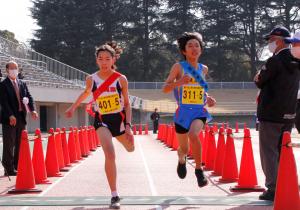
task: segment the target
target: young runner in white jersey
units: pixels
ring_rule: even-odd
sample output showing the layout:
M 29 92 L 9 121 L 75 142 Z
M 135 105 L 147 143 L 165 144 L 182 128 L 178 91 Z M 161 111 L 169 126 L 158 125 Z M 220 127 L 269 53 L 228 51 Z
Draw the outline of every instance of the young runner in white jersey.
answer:
M 131 110 L 128 93 L 128 82 L 125 76 L 116 72 L 116 68 L 114 64 L 119 55 L 120 50 L 117 46 L 115 42 L 113 42 L 102 45 L 96 49 L 96 62 L 99 68 L 99 70 L 86 78 L 86 87 L 83 93 L 78 97 L 76 101 L 66 112 L 66 117 L 72 117 L 75 110 L 80 104 L 83 101 L 92 93 L 96 104 L 94 126 L 101 141 L 101 143 L 105 157 L 105 170 L 112 196 L 110 208 L 120 209 L 120 199 L 117 190 L 116 182 L 117 172 L 116 168 L 114 147 L 112 141 L 112 137 L 115 137 L 125 148 L 129 152 L 134 152 L 134 140 L 131 128 Z

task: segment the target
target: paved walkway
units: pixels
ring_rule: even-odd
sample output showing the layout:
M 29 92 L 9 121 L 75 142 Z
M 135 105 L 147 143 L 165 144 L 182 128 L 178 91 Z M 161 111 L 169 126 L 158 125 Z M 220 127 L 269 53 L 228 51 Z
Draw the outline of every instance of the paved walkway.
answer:
M 258 210 L 270 210 L 273 208 L 272 203 L 258 200 L 259 192 L 254 192 L 242 193 L 232 192 L 228 189 L 237 183 L 230 183 L 224 184 L 218 182 L 219 177 L 211 176 L 209 171 L 205 172 L 209 182 L 208 186 L 201 188 L 198 187 L 194 173 L 193 161 L 189 160 L 187 177 L 182 180 L 178 178 L 176 173 L 177 159 L 176 152 L 167 148 L 159 141 L 155 140 L 155 136 L 151 134 L 150 135 L 136 136 L 136 150 L 132 153 L 127 153 L 123 147 L 116 141 L 114 141 L 117 156 L 118 180 L 118 187 L 120 195 L 122 198 L 122 209 L 149 209 L 153 210 L 158 209 L 179 209 L 183 210 L 192 209 L 216 210 L 220 209 L 241 210 L 251 209 Z M 0 176 L 0 208 L 5 210 L 26 209 L 34 210 L 61 209 L 84 210 L 107 209 L 110 198 L 110 193 L 104 171 L 104 157 L 101 147 L 88 157 L 71 167 L 69 172 L 63 172 L 64 176 L 60 178 L 50 178 L 52 185 L 37 185 L 37 187 L 43 190 L 41 194 L 28 194 L 14 195 L 6 194 L 7 190 L 13 188 L 15 183 L 15 177 L 11 177 L 12 181 L 9 181 L 7 177 Z M 257 131 L 251 130 L 252 141 L 259 185 L 263 186 L 264 179 L 259 160 Z M 241 158 L 242 140 L 235 140 L 235 144 L 238 166 Z M 300 158 L 299 148 L 294 149 L 296 161 Z M 0 174 L 3 175 L 3 168 L 0 168 Z

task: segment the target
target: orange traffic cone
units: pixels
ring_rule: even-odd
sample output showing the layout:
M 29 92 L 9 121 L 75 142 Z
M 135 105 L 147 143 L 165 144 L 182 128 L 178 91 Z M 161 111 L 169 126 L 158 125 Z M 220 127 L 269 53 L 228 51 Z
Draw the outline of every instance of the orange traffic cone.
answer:
M 137 134 L 142 135 L 142 124 L 139 124 L 139 133 Z
M 239 133 L 239 126 L 237 120 L 236 122 L 236 126 L 235 133 Z
M 36 184 L 51 184 L 51 182 L 47 179 L 47 175 L 44 157 L 42 142 L 41 137 L 41 133 L 40 129 L 36 129 L 35 134 L 37 137 L 34 141 L 34 146 L 33 150 L 32 161 L 34 172 L 35 180 Z
M 97 148 L 97 144 L 93 131 L 93 126 L 89 126 L 88 129 L 89 129 L 89 133 L 90 137 L 92 140 L 93 149 L 96 150 Z
M 60 128 L 56 128 L 55 135 L 55 143 L 56 147 L 57 155 L 59 166 L 59 170 L 62 171 L 70 171 L 67 169 L 65 169 L 64 157 L 63 152 L 61 140 L 61 137 Z
M 81 129 L 77 132 L 79 132 L 78 136 L 79 134 L 79 142 L 82 156 L 85 157 L 89 156 L 88 155 L 87 152 L 87 148 L 86 150 L 85 145 L 83 137 L 83 130 Z
M 76 148 L 74 138 L 74 132 L 72 127 L 70 127 L 70 132 L 68 138 L 68 145 L 69 153 L 70 161 L 71 163 L 75 163 L 78 162 L 77 159 Z
M 253 154 L 252 145 L 251 140 L 250 131 L 247 127 L 247 129 L 245 129 L 243 146 L 242 150 L 242 154 L 240 166 L 240 171 L 238 181 L 238 185 L 229 189 L 232 191 L 264 191 L 265 189 L 257 185 L 257 178 L 256 171 Z
M 89 151 L 93 151 L 92 146 L 91 139 L 89 139 L 87 127 L 85 125 L 83 128 L 83 136 L 86 142 L 87 142 L 88 150 Z
M 214 132 L 218 132 L 218 126 L 216 122 L 215 122 L 213 126 L 213 130 Z
M 87 156 L 91 154 L 90 153 L 91 150 L 89 141 L 85 127 L 82 127 L 78 133 L 79 136 L 81 134 L 82 136 L 84 147 L 85 152 Z
M 284 132 L 283 134 L 281 151 L 279 164 L 278 171 L 275 196 L 274 203 L 274 210 L 300 210 L 299 194 L 298 181 L 296 165 L 292 147 L 287 146 L 291 141 L 291 137 L 289 132 Z
M 96 151 L 93 145 L 93 139 L 91 137 L 90 133 L 90 129 L 89 128 L 85 126 L 85 134 L 86 138 L 89 143 L 90 152 L 91 151 Z
M 214 166 L 215 159 L 216 155 L 216 145 L 215 141 L 214 132 L 215 128 L 212 126 L 211 125 L 209 132 L 209 136 L 207 144 L 207 151 L 206 155 L 205 170 L 213 170 Z
M 212 174 L 212 175 L 216 176 L 220 176 L 222 175 L 223 165 L 224 158 L 225 152 L 225 142 L 224 133 L 224 129 L 222 126 L 219 130 L 219 133 L 217 147 L 216 157 L 214 165 L 214 170 Z
M 82 156 L 80 146 L 79 137 L 79 133 L 78 128 L 74 128 L 74 137 L 76 152 L 77 156 L 77 160 L 81 160 L 82 158 Z M 81 131 L 81 128 L 80 129 Z
M 165 138 L 163 139 L 163 143 L 167 145 L 167 143 L 169 140 L 168 141 L 170 134 L 170 125 L 167 125 L 166 128 Z
M 224 160 L 223 165 L 222 177 L 218 180 L 221 182 L 234 182 L 238 180 L 238 172 L 236 156 L 234 142 L 232 135 L 232 130 L 230 127 L 227 131 L 227 136 L 225 150 L 225 156 Z
M 166 123 L 164 126 L 164 130 L 163 128 L 164 132 L 163 130 L 162 142 L 165 143 L 167 140 L 168 130 L 168 126 Z
M 82 133 L 83 137 L 86 147 L 87 153 L 90 154 L 92 150 L 90 140 L 89 141 L 87 130 L 85 125 L 82 130 Z
M 145 135 L 148 135 L 148 124 L 146 124 L 145 127 Z
M 64 128 L 62 128 L 61 139 L 62 147 L 63 151 L 64 159 L 65 166 L 69 167 L 71 166 L 70 161 L 69 153 L 66 137 L 66 129 Z
M 133 127 L 133 135 L 137 135 L 137 131 L 136 124 L 134 124 Z
M 36 188 L 35 187 L 35 179 L 30 154 L 30 150 L 27 131 L 23 130 L 22 132 L 21 139 L 19 157 L 18 169 L 15 188 L 7 192 L 10 193 L 16 194 L 19 193 L 25 193 L 40 192 L 42 191 Z
M 157 140 L 161 140 L 162 128 L 163 125 L 161 123 L 158 128 Z
M 59 177 L 63 175 L 60 173 L 59 172 L 59 167 L 57 155 L 55 142 L 54 135 L 54 129 L 50 127 L 49 134 L 47 147 L 46 160 L 45 158 L 46 169 L 48 177 Z

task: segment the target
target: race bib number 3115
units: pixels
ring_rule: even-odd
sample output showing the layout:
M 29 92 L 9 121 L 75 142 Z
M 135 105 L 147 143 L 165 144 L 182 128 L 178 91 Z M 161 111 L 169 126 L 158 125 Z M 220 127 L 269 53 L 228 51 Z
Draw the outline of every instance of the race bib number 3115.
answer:
M 204 89 L 200 86 L 183 86 L 182 95 L 182 104 L 198 104 L 202 105 L 204 102 Z
M 106 114 L 114 112 L 120 109 L 121 107 L 119 95 L 118 93 L 114 94 L 105 96 L 98 97 L 96 101 L 99 108 L 101 114 Z

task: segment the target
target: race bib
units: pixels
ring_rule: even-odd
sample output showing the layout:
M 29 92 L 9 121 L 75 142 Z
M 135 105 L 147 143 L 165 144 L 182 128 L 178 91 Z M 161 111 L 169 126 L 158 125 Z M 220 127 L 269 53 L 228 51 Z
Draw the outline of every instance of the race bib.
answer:
M 182 93 L 182 104 L 195 104 L 200 105 L 204 104 L 204 89 L 200 86 L 183 86 Z
M 120 98 L 118 93 L 117 93 L 115 94 L 114 94 L 98 97 L 96 101 L 97 103 L 98 109 L 99 107 L 100 114 L 108 114 L 117 111 L 121 109 Z

